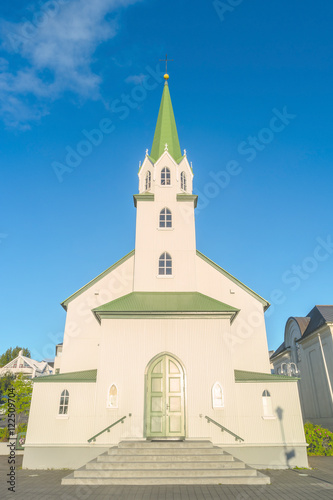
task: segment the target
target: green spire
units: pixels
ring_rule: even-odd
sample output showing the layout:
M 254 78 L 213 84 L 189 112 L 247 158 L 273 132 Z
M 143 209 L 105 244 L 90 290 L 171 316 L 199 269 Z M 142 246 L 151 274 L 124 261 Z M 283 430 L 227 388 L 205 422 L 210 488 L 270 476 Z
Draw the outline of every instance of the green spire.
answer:
M 155 163 L 158 160 L 165 150 L 165 145 L 167 144 L 169 153 L 178 164 L 182 158 L 182 157 L 175 120 L 173 110 L 172 104 L 167 81 L 165 81 L 158 117 L 153 142 L 150 157 Z

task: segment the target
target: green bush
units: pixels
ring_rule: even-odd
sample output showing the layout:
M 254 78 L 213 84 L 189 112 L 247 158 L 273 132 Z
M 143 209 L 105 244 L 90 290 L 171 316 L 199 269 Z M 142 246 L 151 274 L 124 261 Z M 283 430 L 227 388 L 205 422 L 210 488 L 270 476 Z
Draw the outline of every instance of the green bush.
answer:
M 26 432 L 27 430 L 27 424 L 25 423 L 20 423 L 16 428 L 16 432 L 17 434 L 22 432 Z
M 307 421 L 304 426 L 306 441 L 308 443 L 307 454 L 310 456 L 333 456 L 333 433 L 326 429 L 325 429 L 318 425 L 315 425 Z
M 7 427 L 0 429 L 0 442 L 7 442 L 9 439 L 9 431 Z

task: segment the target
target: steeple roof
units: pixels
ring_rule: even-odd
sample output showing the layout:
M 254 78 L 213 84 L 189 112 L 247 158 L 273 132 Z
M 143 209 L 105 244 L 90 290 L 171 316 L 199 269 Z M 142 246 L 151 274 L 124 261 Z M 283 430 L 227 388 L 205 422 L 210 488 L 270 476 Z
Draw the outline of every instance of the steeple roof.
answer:
M 168 84 L 166 80 L 165 82 L 160 107 L 155 132 L 150 157 L 154 163 L 158 160 L 165 150 L 165 146 L 167 143 L 167 149 L 169 153 L 178 164 L 182 158 L 182 157 L 173 109 Z

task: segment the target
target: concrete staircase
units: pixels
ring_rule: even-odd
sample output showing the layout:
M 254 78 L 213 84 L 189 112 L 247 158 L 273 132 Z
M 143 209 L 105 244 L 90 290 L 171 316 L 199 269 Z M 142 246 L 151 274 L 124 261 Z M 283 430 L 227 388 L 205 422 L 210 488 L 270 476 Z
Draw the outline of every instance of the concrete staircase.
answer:
M 209 441 L 121 441 L 118 447 L 113 447 L 70 475 L 62 479 L 62 485 L 169 485 L 216 484 L 237 484 L 260 485 L 270 483 L 270 478 L 264 475 L 214 445 Z

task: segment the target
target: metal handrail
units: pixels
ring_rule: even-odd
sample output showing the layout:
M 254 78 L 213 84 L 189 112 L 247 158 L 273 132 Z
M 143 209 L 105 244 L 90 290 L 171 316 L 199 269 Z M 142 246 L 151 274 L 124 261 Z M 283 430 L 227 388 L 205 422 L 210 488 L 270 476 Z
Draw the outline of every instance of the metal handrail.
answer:
M 89 443 L 93 441 L 94 442 L 95 442 L 97 437 L 107 431 L 108 432 L 110 432 L 110 429 L 119 423 L 123 423 L 124 421 L 127 417 L 125 416 L 123 417 L 112 424 L 100 432 L 89 439 L 88 440 Z
M 212 422 L 213 423 L 221 429 L 221 432 L 225 431 L 229 433 L 230 434 L 235 437 L 235 441 L 244 441 L 244 439 L 240 437 L 225 427 L 214 420 L 207 416 L 204 417 L 206 418 L 208 423 Z

